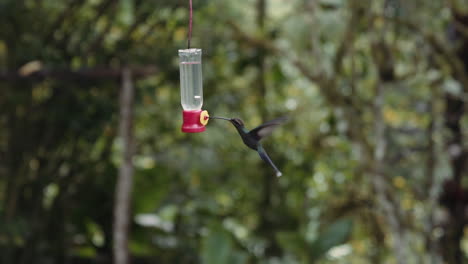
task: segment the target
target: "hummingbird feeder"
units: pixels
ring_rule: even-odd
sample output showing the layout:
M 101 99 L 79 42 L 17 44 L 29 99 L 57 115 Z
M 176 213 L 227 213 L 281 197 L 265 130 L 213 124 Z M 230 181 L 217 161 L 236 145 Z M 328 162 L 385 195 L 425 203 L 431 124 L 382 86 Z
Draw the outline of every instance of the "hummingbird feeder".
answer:
M 202 50 L 198 49 L 190 48 L 192 32 L 193 11 L 192 4 L 192 0 L 190 0 L 190 11 L 188 39 L 188 48 L 183 50 L 179 50 L 180 65 L 181 104 L 183 108 L 183 117 L 182 132 L 189 133 L 195 133 L 204 132 L 209 119 L 209 115 L 207 111 L 202 110 L 203 100 L 202 61 Z
M 207 111 L 202 110 L 203 100 L 202 66 L 201 62 L 202 60 L 202 49 L 185 49 L 183 50 L 179 50 L 180 66 L 180 76 L 181 98 L 181 104 L 183 108 L 183 119 L 182 132 L 189 133 L 195 133 L 204 132 L 209 119 L 209 116 Z

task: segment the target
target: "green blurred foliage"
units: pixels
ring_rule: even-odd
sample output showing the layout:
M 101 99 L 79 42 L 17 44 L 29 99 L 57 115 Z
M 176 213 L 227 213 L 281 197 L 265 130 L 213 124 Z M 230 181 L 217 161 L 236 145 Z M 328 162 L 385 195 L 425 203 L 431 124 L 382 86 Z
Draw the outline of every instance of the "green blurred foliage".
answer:
M 454 74 L 450 64 L 427 42 L 426 32 L 449 49 L 457 45 L 447 37 L 447 28 L 452 18 L 451 11 L 443 1 L 366 0 L 266 1 L 266 18 L 259 18 L 259 1 L 195 0 L 193 47 L 203 48 L 204 106 L 212 115 L 240 117 L 252 128 L 270 118 L 287 115 L 292 119 L 265 141 L 265 148 L 285 176 L 277 178 L 255 153 L 244 146 L 230 123 L 212 120 L 203 134 L 180 133 L 181 115 L 177 50 L 186 48 L 188 1 L 148 0 L 0 0 L 0 183 L 0 263 L 110 263 L 112 244 L 112 215 L 115 182 L 122 155 L 122 141 L 117 135 L 120 85 L 118 78 L 73 78 L 63 72 L 69 71 L 111 69 L 117 71 L 126 64 L 136 68 L 155 67 L 158 73 L 136 80 L 135 128 L 136 150 L 130 249 L 136 263 L 202 263 L 207 264 L 288 263 L 396 263 L 393 228 L 388 224 L 393 216 L 384 211 L 390 203 L 399 210 L 394 216 L 404 231 L 409 256 L 404 263 L 428 263 L 444 254 L 431 250 L 428 243 L 443 236 L 447 224 L 445 208 L 438 200 L 443 180 L 451 177 L 452 169 L 446 143 L 450 133 L 444 126 L 447 93 L 466 100 L 467 88 Z M 385 175 L 386 193 L 381 193 L 374 187 L 377 171 Z M 380 84 L 385 89 L 381 117 L 377 113 L 377 91 Z M 376 170 L 378 147 L 382 140 L 386 146 L 385 159 Z M 376 123 L 386 127 L 383 138 L 377 138 Z M 465 114 L 462 125 L 465 139 L 468 122 Z M 59 72 L 53 76 L 39 76 L 36 72 Z M 461 244 L 466 255 L 468 240 L 466 235 Z M 379 203 L 380 194 L 389 202 Z M 468 4 L 459 0 L 460 10 Z M 30 69 L 30 74 L 17 74 Z

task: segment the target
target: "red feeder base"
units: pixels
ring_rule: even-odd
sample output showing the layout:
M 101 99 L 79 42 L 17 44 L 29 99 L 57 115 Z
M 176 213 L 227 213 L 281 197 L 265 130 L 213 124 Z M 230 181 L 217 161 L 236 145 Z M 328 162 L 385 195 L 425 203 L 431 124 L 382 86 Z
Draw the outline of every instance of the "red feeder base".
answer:
M 187 133 L 197 133 L 204 132 L 205 130 L 205 125 L 200 122 L 202 118 L 200 118 L 203 111 L 201 110 L 195 110 L 185 111 L 184 109 L 183 114 L 183 119 L 182 132 Z

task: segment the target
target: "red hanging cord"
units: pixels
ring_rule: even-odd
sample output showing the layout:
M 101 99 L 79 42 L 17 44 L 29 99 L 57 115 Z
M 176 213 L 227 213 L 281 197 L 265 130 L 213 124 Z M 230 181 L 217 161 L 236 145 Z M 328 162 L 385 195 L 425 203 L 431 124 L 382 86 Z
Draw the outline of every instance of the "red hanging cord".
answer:
M 190 49 L 191 45 L 192 31 L 193 15 L 193 11 L 192 0 L 189 0 L 190 10 L 189 24 L 188 41 L 188 49 Z

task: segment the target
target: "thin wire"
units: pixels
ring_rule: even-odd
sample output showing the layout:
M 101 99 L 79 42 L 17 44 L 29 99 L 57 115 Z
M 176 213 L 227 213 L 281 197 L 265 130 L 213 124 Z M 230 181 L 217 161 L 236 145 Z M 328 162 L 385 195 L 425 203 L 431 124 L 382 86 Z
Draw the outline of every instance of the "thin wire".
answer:
M 193 11 L 192 0 L 189 0 L 190 10 L 189 26 L 188 39 L 188 49 L 190 49 L 191 45 L 192 32 L 193 16 Z

